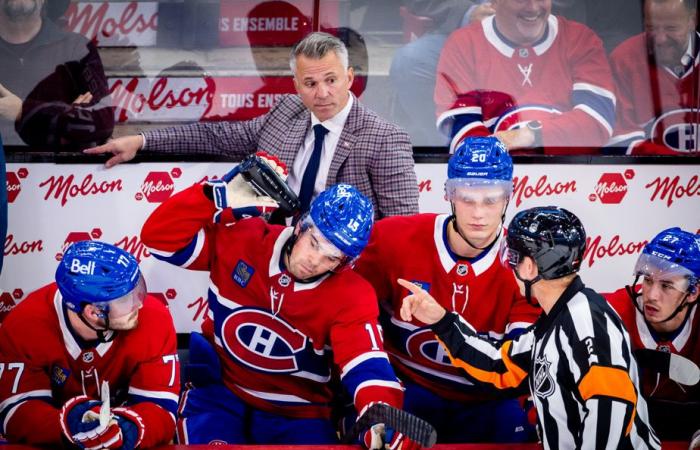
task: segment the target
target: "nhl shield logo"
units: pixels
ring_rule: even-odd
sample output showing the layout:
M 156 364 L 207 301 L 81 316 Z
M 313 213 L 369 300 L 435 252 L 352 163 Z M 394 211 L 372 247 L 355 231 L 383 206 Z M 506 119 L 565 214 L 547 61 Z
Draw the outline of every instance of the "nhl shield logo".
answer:
M 88 352 L 83 353 L 82 358 L 83 362 L 88 363 L 88 364 L 94 361 L 94 354 L 92 351 L 88 351 Z
M 519 56 L 523 58 L 527 58 L 529 56 L 529 52 L 527 48 L 520 48 L 518 54 L 519 52 Z
M 284 274 L 280 276 L 278 282 L 282 287 L 287 287 L 290 285 L 291 279 L 287 274 Z
M 540 358 L 536 358 L 535 363 L 535 375 L 533 383 L 534 385 L 534 391 L 537 396 L 541 398 L 545 398 L 550 396 L 554 393 L 555 385 L 553 378 L 549 370 L 551 363 L 547 360 L 546 355 Z
M 468 266 L 465 264 L 459 264 L 457 267 L 456 271 L 457 275 L 461 276 L 465 276 L 468 272 Z

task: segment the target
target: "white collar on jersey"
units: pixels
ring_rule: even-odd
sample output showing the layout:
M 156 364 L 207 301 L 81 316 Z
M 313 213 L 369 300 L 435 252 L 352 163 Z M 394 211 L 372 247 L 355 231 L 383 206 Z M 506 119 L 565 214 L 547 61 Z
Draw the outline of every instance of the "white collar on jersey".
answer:
M 449 219 L 450 214 L 442 214 L 435 217 L 434 232 L 434 243 L 442 266 L 446 273 L 450 273 L 456 264 L 450 253 L 446 245 L 446 237 L 444 237 L 445 221 Z M 503 230 L 499 237 L 488 252 L 471 265 L 473 272 L 477 276 L 486 271 L 493 263 L 498 256 L 499 250 L 502 244 L 504 233 Z
M 73 359 L 77 359 L 83 352 L 83 351 L 78 344 L 69 328 L 69 326 L 66 322 L 66 318 L 63 312 L 63 303 L 62 296 L 59 290 L 57 288 L 54 298 L 54 306 L 62 333 L 65 347 Z M 112 341 L 105 343 L 99 343 L 94 349 L 102 358 L 111 347 L 114 341 Z
M 652 349 L 657 349 L 657 343 L 653 337 L 648 325 L 644 319 L 643 314 L 635 307 L 635 319 L 640 338 L 645 348 Z M 680 333 L 671 341 L 674 347 L 677 351 L 681 351 L 688 341 L 693 331 L 692 328 L 694 321 L 694 317 L 699 307 L 692 307 L 692 311 L 690 313 L 690 317 L 687 318 Z
M 502 39 L 496 30 L 495 25 L 495 16 L 492 15 L 482 20 L 481 24 L 486 38 L 491 45 L 506 57 L 511 58 L 515 52 L 516 48 Z M 548 26 L 546 32 L 547 34 L 545 38 L 540 40 L 538 44 L 533 47 L 534 52 L 539 56 L 546 52 L 552 45 L 558 34 L 558 20 L 556 16 L 550 14 L 548 18 Z
M 274 245 L 269 265 L 269 277 L 271 278 L 280 274 L 281 272 L 280 268 L 282 265 L 281 263 L 282 253 L 285 244 L 292 235 L 295 227 L 286 227 L 279 235 Z M 306 283 L 293 282 L 293 291 L 296 292 L 313 289 L 317 287 L 327 278 L 329 274 L 327 274 L 312 282 Z

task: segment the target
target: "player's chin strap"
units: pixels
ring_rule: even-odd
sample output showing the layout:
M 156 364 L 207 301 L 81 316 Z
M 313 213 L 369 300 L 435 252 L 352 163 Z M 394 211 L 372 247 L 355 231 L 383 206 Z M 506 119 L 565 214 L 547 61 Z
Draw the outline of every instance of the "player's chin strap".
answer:
M 104 312 L 105 328 L 101 329 L 96 328 L 91 324 L 87 320 L 84 316 L 82 311 L 77 314 L 80 319 L 85 325 L 91 329 L 96 332 L 98 341 L 104 343 L 110 342 L 116 337 L 117 333 L 109 328 L 109 318 L 108 313 Z
M 502 233 L 503 225 L 505 222 L 505 213 L 509 203 L 509 199 L 505 205 L 501 218 L 501 225 L 498 232 L 495 237 L 490 243 L 483 247 L 479 247 L 472 243 L 462 232 L 459 227 L 457 223 L 454 204 L 455 203 L 451 202 L 451 207 L 452 213 L 448 220 L 457 234 L 470 246 L 475 249 L 480 250 L 484 250 L 490 247 L 498 240 Z
M 637 275 L 632 286 L 628 285 L 625 286 L 625 289 L 629 296 L 635 307 L 642 315 L 645 318 L 643 309 L 637 300 L 641 296 L 641 292 L 636 292 L 633 286 L 637 286 L 639 279 L 642 275 Z M 685 292 L 680 304 L 673 312 L 670 316 L 659 322 L 663 323 L 671 320 L 677 316 L 682 310 L 688 307 L 695 305 L 697 301 L 692 303 L 692 304 L 687 301 L 688 298 L 693 292 L 689 290 Z
M 530 280 L 523 279 L 518 273 L 517 269 L 513 269 L 513 273 L 514 273 L 517 279 L 524 283 L 525 287 L 525 296 L 527 303 L 533 306 L 538 306 L 537 302 L 532 300 L 531 289 L 533 284 L 542 279 L 543 279 L 539 273 L 534 279 Z

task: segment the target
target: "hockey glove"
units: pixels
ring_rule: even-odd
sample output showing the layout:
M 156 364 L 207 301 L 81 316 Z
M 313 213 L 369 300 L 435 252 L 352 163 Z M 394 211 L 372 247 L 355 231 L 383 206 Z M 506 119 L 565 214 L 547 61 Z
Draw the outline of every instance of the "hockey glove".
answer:
M 374 425 L 364 433 L 363 442 L 367 449 L 413 450 L 418 450 L 422 448 L 420 444 L 413 441 L 401 433 L 382 423 Z
M 69 399 L 64 405 L 61 411 L 60 416 L 62 431 L 69 441 L 81 448 L 89 450 L 105 448 L 109 449 L 130 450 L 137 448 L 143 438 L 144 428 L 141 417 L 131 409 L 121 408 L 105 409 L 101 401 L 93 400 L 84 395 Z
M 278 203 L 270 197 L 257 194 L 241 175 L 239 165 L 234 168 L 220 179 L 208 181 L 207 185 L 211 186 L 213 200 L 217 209 L 212 220 L 216 223 L 230 224 L 245 218 L 262 216 L 267 220 L 278 207 Z M 258 152 L 257 155 L 275 171 L 282 179 L 286 179 L 288 172 L 285 164 L 274 157 L 263 152 Z

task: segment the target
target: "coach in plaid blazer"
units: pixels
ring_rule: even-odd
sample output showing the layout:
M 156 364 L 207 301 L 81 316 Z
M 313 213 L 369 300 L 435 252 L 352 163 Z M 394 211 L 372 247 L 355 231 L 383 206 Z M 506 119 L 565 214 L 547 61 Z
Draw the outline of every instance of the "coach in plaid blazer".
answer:
M 276 156 L 290 168 L 290 186 L 298 189 L 306 168 L 311 166 L 314 137 L 311 124 L 320 124 L 330 129 L 325 131 L 320 161 L 316 157 L 314 176 L 316 183 L 307 183 L 307 193 L 312 185 L 316 194 L 332 185 L 342 182 L 354 185 L 373 202 L 377 218 L 395 215 L 407 215 L 418 213 L 418 190 L 410 139 L 406 132 L 397 126 L 387 122 L 362 106 L 349 90 L 354 74 L 347 62 L 347 50 L 340 40 L 324 33 L 312 33 L 295 46 L 290 61 L 298 95 L 284 95 L 267 114 L 248 121 L 234 122 L 197 123 L 168 129 L 147 131 L 140 136 L 129 136 L 116 139 L 86 153 L 115 153 L 114 157 L 107 162 L 107 166 L 131 159 L 139 149 L 151 152 L 166 153 L 196 152 L 201 154 L 232 157 L 237 160 L 257 151 L 264 151 Z

